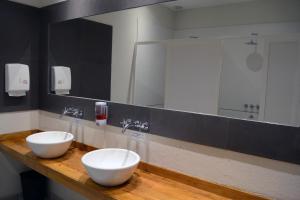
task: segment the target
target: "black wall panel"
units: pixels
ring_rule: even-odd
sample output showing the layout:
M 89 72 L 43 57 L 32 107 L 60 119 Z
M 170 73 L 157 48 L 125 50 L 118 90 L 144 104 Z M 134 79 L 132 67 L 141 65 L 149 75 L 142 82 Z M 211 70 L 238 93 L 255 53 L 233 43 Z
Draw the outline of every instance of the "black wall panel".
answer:
M 64 22 L 54 23 L 50 25 L 49 30 L 50 37 L 49 46 L 49 66 L 66 66 L 71 68 L 72 80 L 72 88 L 70 92 L 70 96 L 78 96 L 88 98 L 110 100 L 111 82 L 111 65 L 112 43 L 112 26 L 83 19 L 76 19 Z
M 34 109 L 38 109 L 39 99 L 39 53 L 40 19 L 40 14 L 38 9 L 7 1 L 2 0 L 0 3 L 0 112 L 4 112 L 24 110 Z M 20 63 L 29 65 L 30 69 L 31 84 L 30 90 L 27 94 L 27 96 L 21 97 L 9 97 L 5 90 L 5 63 Z

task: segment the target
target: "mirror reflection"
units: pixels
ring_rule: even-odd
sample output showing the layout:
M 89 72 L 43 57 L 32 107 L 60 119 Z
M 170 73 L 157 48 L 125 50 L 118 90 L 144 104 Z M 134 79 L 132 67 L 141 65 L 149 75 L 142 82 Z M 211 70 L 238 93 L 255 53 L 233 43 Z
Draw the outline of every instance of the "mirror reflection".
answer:
M 215 115 L 277 123 L 294 126 L 300 126 L 300 23 L 299 2 L 295 0 L 239 0 L 217 1 L 179 0 L 177 1 L 116 12 L 51 24 L 49 30 L 50 55 L 49 62 L 49 71 L 51 75 L 50 91 L 55 94 L 107 100 L 114 102 Z

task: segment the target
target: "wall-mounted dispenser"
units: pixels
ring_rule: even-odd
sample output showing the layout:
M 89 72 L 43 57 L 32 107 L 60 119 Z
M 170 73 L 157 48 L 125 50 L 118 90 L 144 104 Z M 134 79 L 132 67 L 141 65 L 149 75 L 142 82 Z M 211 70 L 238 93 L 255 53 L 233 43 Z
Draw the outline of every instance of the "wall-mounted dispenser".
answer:
M 6 92 L 7 92 L 9 96 L 18 97 L 22 96 L 26 96 L 26 92 L 29 91 L 30 87 L 30 79 L 29 66 L 27 65 L 15 63 L 13 64 L 6 64 L 5 67 L 5 84 Z
M 51 89 L 55 94 L 66 95 L 64 94 L 69 94 L 71 89 L 71 70 L 69 67 L 61 66 L 53 66 L 51 72 Z
M 96 123 L 98 126 L 102 126 L 107 124 L 108 112 L 108 107 L 106 102 L 96 102 L 95 107 L 95 113 Z

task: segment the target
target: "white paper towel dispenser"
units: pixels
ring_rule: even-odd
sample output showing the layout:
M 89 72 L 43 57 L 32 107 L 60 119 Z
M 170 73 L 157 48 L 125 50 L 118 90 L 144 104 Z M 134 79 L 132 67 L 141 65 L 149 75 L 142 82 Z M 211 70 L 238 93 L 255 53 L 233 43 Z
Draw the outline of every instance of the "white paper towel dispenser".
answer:
M 12 63 L 14 64 L 6 64 L 5 67 L 5 84 L 6 92 L 7 92 L 9 96 L 16 96 L 14 97 L 26 96 L 26 92 L 29 91 L 30 87 L 30 79 L 29 66 L 24 64 Z
M 51 90 L 56 94 L 61 94 L 61 95 L 65 94 L 69 94 L 71 89 L 71 70 L 69 67 L 61 66 L 53 66 L 51 71 Z

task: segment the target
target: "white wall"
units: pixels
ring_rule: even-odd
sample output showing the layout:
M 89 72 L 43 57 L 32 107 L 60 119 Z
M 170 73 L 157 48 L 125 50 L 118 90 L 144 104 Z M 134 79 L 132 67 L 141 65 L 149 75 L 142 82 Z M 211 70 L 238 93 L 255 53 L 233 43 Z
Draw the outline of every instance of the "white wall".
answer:
M 186 174 L 217 183 L 235 187 L 250 192 L 264 195 L 268 197 L 280 200 L 299 200 L 300 194 L 300 165 L 296 165 L 249 155 L 224 150 L 195 144 L 161 137 L 150 134 L 148 136 L 148 143 L 138 143 L 132 142 L 130 146 L 127 145 L 127 137 L 121 134 L 121 129 L 109 126 L 105 129 L 97 127 L 94 122 L 86 121 L 81 121 L 83 127 L 80 131 L 80 136 L 83 132 L 84 139 L 79 141 L 85 141 L 86 144 L 98 147 L 103 147 L 104 143 L 104 138 L 106 138 L 106 147 L 112 147 L 129 148 L 138 152 L 141 156 L 143 160 L 152 164 L 181 172 Z M 63 130 L 68 131 L 70 118 L 59 119 L 59 115 L 41 111 L 40 116 L 40 129 L 47 130 Z M 65 189 L 61 185 L 52 184 L 52 191 L 58 196 L 63 199 L 69 199 L 80 200 L 84 198 L 77 194 Z
M 18 112 L 14 112 L 0 113 L 0 134 L 9 133 L 33 129 L 38 128 L 38 118 L 39 116 L 38 111 L 22 111 Z
M 222 57 L 222 52 L 221 41 L 217 40 L 187 40 L 185 41 L 173 41 L 168 44 L 167 57 L 167 64 L 165 90 L 165 108 L 179 110 L 213 114 L 218 114 L 218 107 L 219 91 Z
M 19 174 L 22 171 L 26 169 L 24 166 L 10 157 L 0 152 L 0 199 L 8 197 L 13 197 L 21 193 L 21 188 Z M 35 129 L 39 127 L 39 111 L 23 111 L 25 112 L 20 112 L 0 113 L 0 134 L 17 132 L 19 131 L 30 130 Z

